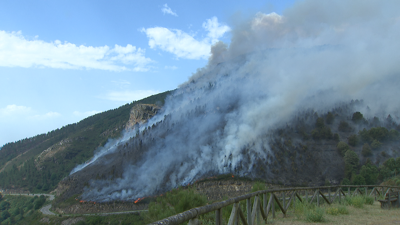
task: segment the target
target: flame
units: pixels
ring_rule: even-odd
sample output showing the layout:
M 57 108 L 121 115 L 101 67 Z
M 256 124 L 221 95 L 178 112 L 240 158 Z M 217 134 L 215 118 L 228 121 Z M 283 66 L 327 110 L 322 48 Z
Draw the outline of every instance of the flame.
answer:
M 232 175 L 232 178 L 234 178 L 234 175 Z
M 136 203 L 137 203 L 146 198 L 144 197 L 142 198 L 138 198 L 138 199 L 133 202 Z
M 86 202 L 83 200 L 78 201 L 81 203 L 82 203 Z

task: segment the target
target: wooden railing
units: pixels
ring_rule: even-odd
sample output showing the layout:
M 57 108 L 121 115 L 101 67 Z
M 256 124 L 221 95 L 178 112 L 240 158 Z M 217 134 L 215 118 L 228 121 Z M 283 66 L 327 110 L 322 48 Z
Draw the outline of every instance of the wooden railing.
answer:
M 359 195 L 374 196 L 376 201 L 378 196 L 383 196 L 391 190 L 399 191 L 400 187 L 392 186 L 386 186 L 364 185 L 360 186 L 350 185 L 341 185 L 337 186 L 305 187 L 292 188 L 272 189 L 259 191 L 208 205 L 191 209 L 156 222 L 152 223 L 154 225 L 177 225 L 188 221 L 190 225 L 195 225 L 199 224 L 198 217 L 206 213 L 215 212 L 215 225 L 223 225 L 222 216 L 222 208 L 226 207 L 233 204 L 232 210 L 229 218 L 228 225 L 237 225 L 241 222 L 245 225 L 251 225 L 260 224 L 260 220 L 263 220 L 265 224 L 271 213 L 275 219 L 275 202 L 285 218 L 290 205 L 295 206 L 295 197 L 301 202 L 305 201 L 309 203 L 315 202 L 319 206 L 323 200 L 328 204 L 332 204 L 335 200 L 342 201 L 342 197 L 348 196 Z M 241 201 L 246 201 L 246 211 L 247 215 L 245 216 L 240 206 Z M 400 197 L 397 202 L 400 204 Z M 266 199 L 269 194 L 269 200 Z M 251 205 L 252 199 L 254 204 Z

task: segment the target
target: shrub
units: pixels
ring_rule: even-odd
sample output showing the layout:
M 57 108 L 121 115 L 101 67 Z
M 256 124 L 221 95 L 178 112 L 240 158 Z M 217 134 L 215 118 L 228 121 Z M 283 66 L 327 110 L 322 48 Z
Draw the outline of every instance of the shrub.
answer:
M 265 190 L 267 189 L 265 183 L 257 181 L 258 182 L 256 182 L 253 184 L 251 192 L 256 192 L 261 190 Z
M 362 152 L 361 152 L 364 157 L 367 157 L 372 155 L 372 153 L 370 145 L 367 143 L 365 143 L 362 148 Z
M 351 183 L 349 179 L 348 178 L 344 178 L 341 183 L 343 185 L 350 185 Z
M 311 222 L 323 222 L 324 220 L 324 210 L 321 208 L 317 208 L 312 210 L 307 210 L 305 213 L 305 215 L 306 221 Z
M 357 208 L 362 208 L 364 204 L 364 198 L 360 196 L 356 196 L 356 197 L 351 198 L 351 205 Z
M 178 188 L 166 193 L 165 195 L 157 198 L 156 202 L 151 202 L 149 205 L 149 215 L 153 218 L 158 220 L 172 215 L 177 214 L 190 209 L 207 204 L 207 197 L 199 194 L 195 192 L 193 188 L 186 189 Z
M 316 204 L 313 204 L 303 201 L 304 202 L 296 201 L 295 208 L 295 212 L 300 214 L 304 214 L 305 216 L 305 213 L 311 210 L 314 210 L 316 208 Z M 275 208 L 277 208 L 276 206 Z
M 400 134 L 397 130 L 391 129 L 389 132 L 389 139 L 392 141 L 398 141 L 400 136 Z
M 339 206 L 338 209 L 339 213 L 342 214 L 349 214 L 349 212 L 346 206 Z
M 354 122 L 358 122 L 362 121 L 363 117 L 363 116 L 364 115 L 359 112 L 355 112 L 352 117 L 352 121 Z
M 4 211 L 1 213 L 1 217 L 5 220 L 10 217 L 10 213 L 8 211 Z
M 357 146 L 359 142 L 359 140 L 357 136 L 358 135 L 353 135 L 349 136 L 348 140 L 348 144 L 352 146 Z
M 379 149 L 382 145 L 382 143 L 375 139 L 371 144 L 372 149 L 377 150 L 375 149 Z
M 341 141 L 340 140 L 340 138 L 338 134 L 336 132 L 333 136 L 333 140 L 337 142 Z
M 344 199 L 344 204 L 347 205 L 352 205 L 352 197 L 346 196 Z
M 363 197 L 365 198 L 364 201 L 365 199 L 365 204 L 372 205 L 373 205 L 374 201 L 374 198 L 370 196 Z
M 353 180 L 353 184 L 356 185 L 365 185 L 366 183 L 365 178 L 361 175 L 355 175 Z
M 338 127 L 338 130 L 342 132 L 350 132 L 352 129 L 347 122 L 343 121 L 341 121 Z
M 346 152 L 350 149 L 348 145 L 345 142 L 341 141 L 337 144 L 337 149 L 340 155 L 343 156 L 344 156 Z
M 338 208 L 334 207 L 330 207 L 326 209 L 326 213 L 332 215 L 338 215 L 339 213 L 339 212 Z

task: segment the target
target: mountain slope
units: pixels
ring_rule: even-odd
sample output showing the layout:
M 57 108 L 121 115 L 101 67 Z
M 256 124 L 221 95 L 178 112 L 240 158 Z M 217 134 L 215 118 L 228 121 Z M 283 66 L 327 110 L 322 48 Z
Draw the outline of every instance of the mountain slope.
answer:
M 109 138 L 115 138 L 120 136 L 126 125 L 129 119 L 132 107 L 139 104 L 156 104 L 163 105 L 166 97 L 172 91 L 167 91 L 144 99 L 127 104 L 116 109 L 106 111 L 89 117 L 77 123 L 68 125 L 56 130 L 40 135 L 4 145 L 0 152 L 0 164 L 2 168 L 0 174 L 0 188 L 6 189 L 15 188 L 29 189 L 32 192 L 40 192 L 53 190 L 61 179 L 69 174 L 76 165 L 85 162 L 93 156 L 93 152 L 100 146 L 104 146 Z

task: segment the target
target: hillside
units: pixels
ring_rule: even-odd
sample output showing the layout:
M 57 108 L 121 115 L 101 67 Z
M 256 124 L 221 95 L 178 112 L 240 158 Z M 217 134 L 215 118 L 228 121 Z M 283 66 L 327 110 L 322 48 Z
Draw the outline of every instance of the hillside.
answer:
M 130 117 L 131 109 L 137 105 L 144 104 L 154 104 L 163 105 L 166 97 L 172 91 L 167 91 L 126 105 L 91 116 L 77 123 L 67 125 L 59 129 L 51 131 L 46 134 L 41 134 L 34 137 L 24 139 L 4 145 L 0 151 L 0 189 L 21 189 L 28 190 L 32 192 L 45 192 L 53 190 L 61 179 L 67 176 L 76 165 L 83 163 L 88 160 L 93 156 L 93 152 L 99 147 L 105 145 L 110 138 L 117 138 L 126 127 Z
M 328 183 L 335 184 L 350 182 L 354 184 L 374 184 L 391 176 L 392 171 L 400 168 L 400 157 L 399 136 L 399 126 L 391 120 L 390 116 L 383 120 L 376 118 L 365 118 L 357 109 L 366 107 L 362 102 L 352 101 L 351 103 L 339 105 L 328 112 L 316 112 L 311 110 L 299 112 L 292 121 L 265 134 L 257 141 L 261 141 L 264 147 L 255 154 L 257 146 L 254 142 L 249 144 L 242 151 L 242 161 L 233 168 L 232 163 L 232 156 L 228 156 L 228 162 L 223 165 L 228 173 L 238 176 L 261 179 L 276 185 L 303 186 L 320 186 Z M 136 196 L 130 197 L 128 193 L 137 188 L 146 186 L 140 189 L 141 197 L 151 196 L 163 193 L 171 188 L 171 178 L 178 168 L 185 168 L 183 163 L 175 163 L 174 168 L 164 171 L 156 169 L 156 173 L 163 173 L 160 183 L 153 183 L 157 177 L 150 173 L 132 174 L 132 165 L 136 165 L 136 171 L 143 162 L 147 162 L 146 157 L 154 146 L 159 146 L 160 139 L 165 139 L 176 129 L 180 129 L 185 120 L 180 123 L 170 123 L 170 116 L 165 116 L 163 120 L 145 128 L 139 133 L 111 148 L 106 156 L 76 172 L 60 182 L 58 193 L 62 194 L 56 201 L 61 202 L 71 197 L 83 194 L 80 198 L 94 201 L 105 202 L 118 200 L 131 201 L 135 200 Z M 202 173 L 195 176 L 193 180 L 188 180 L 186 184 L 205 178 L 221 174 L 211 168 L 204 167 Z M 148 161 L 147 169 L 151 171 L 160 166 L 152 161 Z M 147 183 L 142 184 L 135 181 L 135 176 L 143 176 Z M 194 114 L 186 115 L 188 120 L 193 119 Z M 190 146 L 194 148 L 199 144 L 193 141 Z M 114 185 L 119 185 L 117 190 L 109 189 Z M 206 144 L 210 145 L 212 141 L 208 139 Z M 209 112 L 199 112 L 206 116 Z M 163 160 L 166 161 L 169 156 L 165 155 Z M 373 143 L 380 142 L 379 147 Z M 186 185 L 178 182 L 176 185 Z M 344 151 L 340 146 L 344 145 Z M 369 151 L 363 150 L 368 147 Z

